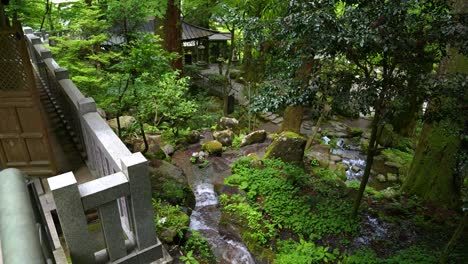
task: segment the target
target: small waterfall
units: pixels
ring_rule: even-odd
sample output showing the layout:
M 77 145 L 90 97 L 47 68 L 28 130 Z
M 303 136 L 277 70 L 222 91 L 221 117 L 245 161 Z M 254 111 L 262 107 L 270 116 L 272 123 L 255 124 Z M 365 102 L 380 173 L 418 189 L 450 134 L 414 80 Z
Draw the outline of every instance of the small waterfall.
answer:
M 349 144 L 342 138 L 337 141 L 336 146 L 338 148 L 330 149 L 330 153 L 334 155 L 338 155 L 342 157 L 342 163 L 346 164 L 348 167 L 346 171 L 347 178 L 346 181 L 358 180 L 360 181 L 364 173 L 364 170 L 366 165 L 365 158 L 359 150 L 359 146 Z M 323 138 L 325 141 L 327 139 Z

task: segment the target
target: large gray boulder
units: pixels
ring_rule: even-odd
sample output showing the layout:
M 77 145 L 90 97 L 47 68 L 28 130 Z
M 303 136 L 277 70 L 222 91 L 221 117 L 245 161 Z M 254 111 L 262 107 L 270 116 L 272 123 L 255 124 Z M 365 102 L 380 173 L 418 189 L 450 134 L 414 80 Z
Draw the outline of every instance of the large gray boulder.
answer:
M 268 147 L 264 156 L 264 158 L 278 158 L 286 162 L 294 163 L 298 164 L 302 164 L 303 162 L 304 149 L 307 141 L 304 137 L 296 133 L 292 132 L 282 132 Z
M 225 130 L 219 131 L 215 131 L 213 134 L 214 138 L 218 141 L 224 146 L 228 146 L 232 145 L 233 137 L 234 139 L 234 134 L 231 130 L 227 129 Z
M 127 129 L 131 127 L 134 122 L 135 124 L 136 120 L 133 116 L 121 116 L 119 117 L 120 123 L 120 127 L 123 129 Z M 113 118 L 113 119 L 107 121 L 108 124 L 112 129 L 117 130 L 118 126 L 117 122 L 117 118 Z
M 265 130 L 257 130 L 259 131 L 254 131 L 245 136 L 242 140 L 240 145 L 241 147 L 257 143 L 263 143 L 265 140 L 267 136 L 267 134 Z
M 194 197 L 185 175 L 181 169 L 163 160 L 152 160 L 149 167 L 149 173 L 152 191 L 156 197 L 163 199 L 173 204 L 183 204 L 191 208 L 194 204 Z

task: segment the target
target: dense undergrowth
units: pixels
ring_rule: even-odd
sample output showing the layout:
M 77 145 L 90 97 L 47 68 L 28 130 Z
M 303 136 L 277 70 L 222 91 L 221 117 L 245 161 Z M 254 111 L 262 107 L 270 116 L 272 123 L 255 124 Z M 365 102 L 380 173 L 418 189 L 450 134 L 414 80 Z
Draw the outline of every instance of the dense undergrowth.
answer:
M 418 241 L 407 247 L 398 246 L 398 241 L 383 241 L 391 251 L 381 255 L 370 247 L 360 247 L 353 245 L 353 241 L 360 236 L 363 226 L 360 220 L 353 220 L 350 216 L 353 187 L 352 183 L 350 188 L 340 184 L 340 174 L 324 169 L 315 169 L 310 175 L 301 168 L 274 159 L 256 160 L 246 157 L 242 157 L 232 165 L 232 175 L 225 180 L 226 184 L 239 187 L 241 194 L 228 195 L 223 193 L 220 197 L 222 208 L 229 218 L 237 221 L 243 241 L 259 260 L 264 262 L 287 263 L 436 263 L 442 246 L 430 250 L 426 241 Z M 381 193 L 369 187 L 366 193 L 366 198 L 371 206 L 366 214 L 375 214 L 371 205 L 385 199 Z M 405 218 L 422 228 L 433 228 L 421 211 L 417 211 L 419 216 L 406 214 Z M 413 199 L 401 210 L 414 210 L 423 206 Z M 401 220 L 401 216 L 392 217 L 388 216 L 387 220 L 397 223 Z M 381 213 L 379 217 L 385 218 L 385 213 Z

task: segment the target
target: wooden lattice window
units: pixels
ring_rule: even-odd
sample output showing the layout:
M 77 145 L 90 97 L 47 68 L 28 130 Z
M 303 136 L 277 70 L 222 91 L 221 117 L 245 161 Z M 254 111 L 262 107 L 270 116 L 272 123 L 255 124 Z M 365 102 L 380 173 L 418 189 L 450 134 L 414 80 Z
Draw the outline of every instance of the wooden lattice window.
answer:
M 23 57 L 21 54 L 20 43 L 18 42 L 23 41 L 20 34 L 18 37 L 17 34 L 10 33 L 6 34 L 0 34 L 0 92 L 10 92 L 30 90 L 30 82 L 28 82 L 28 78 L 24 65 Z

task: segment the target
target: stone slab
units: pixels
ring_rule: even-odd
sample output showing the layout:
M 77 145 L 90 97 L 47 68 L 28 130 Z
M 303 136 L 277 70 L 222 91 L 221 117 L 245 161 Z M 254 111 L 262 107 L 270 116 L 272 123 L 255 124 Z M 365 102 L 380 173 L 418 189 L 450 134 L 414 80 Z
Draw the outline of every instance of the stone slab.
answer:
M 85 210 L 97 207 L 101 205 L 117 199 L 121 197 L 126 196 L 130 194 L 129 186 L 127 178 L 122 172 L 118 172 L 118 173 L 103 177 L 97 179 L 83 184 L 79 185 L 79 191 L 82 198 L 83 206 Z

